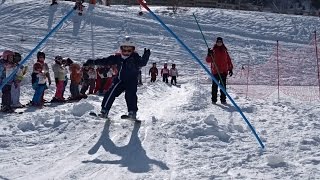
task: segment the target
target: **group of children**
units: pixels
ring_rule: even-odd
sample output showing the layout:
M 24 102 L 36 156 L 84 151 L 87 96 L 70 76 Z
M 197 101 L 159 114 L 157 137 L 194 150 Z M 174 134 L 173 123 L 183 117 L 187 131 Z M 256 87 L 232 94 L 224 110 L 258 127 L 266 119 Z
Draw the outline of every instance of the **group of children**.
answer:
M 161 73 L 162 81 L 166 83 L 168 83 L 168 79 L 170 75 L 171 79 L 171 83 L 172 85 L 176 85 L 177 83 L 178 71 L 175 64 L 172 64 L 172 65 L 171 69 L 168 68 L 168 64 L 166 63 L 164 63 L 164 67 L 161 69 Z M 149 73 L 150 77 L 151 75 L 151 82 L 155 82 L 158 75 L 158 70 L 156 66 L 156 63 L 153 63 L 153 66 L 150 68 Z
M 118 75 L 117 65 L 96 66 L 86 63 L 81 65 L 72 61 L 70 58 L 64 58 L 60 56 L 56 56 L 54 60 L 56 62 L 51 66 L 56 87 L 56 91 L 54 96 L 50 102 L 63 102 L 82 99 L 87 97 L 86 93 L 89 89 L 89 94 L 97 94 L 102 95 L 106 93 L 112 84 L 113 78 Z M 27 72 L 28 68 L 29 67 L 20 65 L 21 57 L 19 53 L 8 50 L 5 50 L 0 57 L 0 83 L 6 83 L 2 89 L 2 101 L 1 112 L 14 112 L 14 108 L 20 108 L 25 106 L 20 103 L 20 84 Z M 31 77 L 32 87 L 35 92 L 30 103 L 33 106 L 42 107 L 45 102 L 44 97 L 45 90 L 52 84 L 50 73 L 50 69 L 48 65 L 45 61 L 46 56 L 44 52 L 37 52 L 37 59 L 33 66 Z M 178 73 L 174 63 L 170 70 L 166 62 L 161 70 L 161 75 L 163 78 L 163 82 L 168 83 L 169 75 L 171 78 L 171 84 L 176 85 L 176 80 Z M 149 71 L 149 75 L 151 76 L 151 82 L 155 82 L 158 75 L 158 70 L 154 62 Z M 71 96 L 65 100 L 64 95 L 69 78 L 71 79 L 70 88 Z M 18 67 L 19 67 L 17 72 L 15 72 L 13 77 L 8 82 L 4 82 L 13 72 Z M 141 77 L 138 77 L 138 82 L 141 82 Z M 70 72 L 70 76 L 68 76 L 68 72 Z
M 55 56 L 55 62 L 52 66 L 52 69 L 56 86 L 56 92 L 51 102 L 63 102 L 82 99 L 87 97 L 86 93 L 89 88 L 89 94 L 103 94 L 108 90 L 112 83 L 112 79 L 117 75 L 117 66 L 100 66 L 96 67 L 85 63 L 81 67 L 79 63 L 75 63 L 69 58 L 63 58 L 60 56 Z M 20 84 L 27 72 L 27 66 L 18 65 L 21 60 L 21 54 L 9 50 L 5 50 L 0 57 L 0 83 L 4 85 L 2 89 L 2 101 L 1 112 L 14 112 L 14 108 L 20 108 L 24 106 L 20 102 Z M 37 52 L 37 60 L 34 64 L 31 76 L 32 87 L 35 91 L 34 95 L 30 103 L 33 106 L 42 107 L 45 102 L 44 97 L 44 91 L 52 84 L 49 67 L 45 61 L 45 52 Z M 70 90 L 71 96 L 65 100 L 64 95 L 65 90 L 68 83 L 69 77 L 71 81 L 70 86 Z M 70 76 L 68 77 L 68 71 L 70 72 Z M 14 72 L 17 68 L 18 67 L 18 71 Z M 13 77 L 8 77 L 13 75 Z

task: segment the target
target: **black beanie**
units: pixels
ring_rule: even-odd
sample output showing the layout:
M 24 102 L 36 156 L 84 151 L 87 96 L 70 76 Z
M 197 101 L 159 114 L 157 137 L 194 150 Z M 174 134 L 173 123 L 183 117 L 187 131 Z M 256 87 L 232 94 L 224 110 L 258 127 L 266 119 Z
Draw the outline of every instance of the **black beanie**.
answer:
M 217 37 L 216 42 L 220 41 L 223 42 L 223 38 L 221 37 Z

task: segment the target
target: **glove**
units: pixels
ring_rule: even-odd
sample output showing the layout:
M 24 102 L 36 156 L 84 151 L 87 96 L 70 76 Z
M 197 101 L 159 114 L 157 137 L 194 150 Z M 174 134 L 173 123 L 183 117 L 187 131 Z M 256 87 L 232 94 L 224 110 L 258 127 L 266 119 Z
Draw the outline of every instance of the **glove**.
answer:
M 233 74 L 233 71 L 231 69 L 229 72 L 229 73 L 230 78 Z
M 151 49 L 148 49 L 144 48 L 144 52 L 143 56 L 145 56 L 149 57 L 151 53 L 150 50 Z
M 208 53 L 207 56 L 212 56 L 213 54 L 213 49 L 212 51 L 209 47 L 208 49 Z

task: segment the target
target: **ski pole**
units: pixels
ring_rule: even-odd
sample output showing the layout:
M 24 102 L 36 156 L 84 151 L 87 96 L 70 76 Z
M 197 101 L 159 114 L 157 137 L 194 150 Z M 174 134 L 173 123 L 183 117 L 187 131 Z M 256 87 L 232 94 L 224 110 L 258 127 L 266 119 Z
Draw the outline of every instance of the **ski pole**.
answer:
M 221 75 L 217 65 L 214 60 L 213 54 L 209 55 L 211 56 L 212 62 L 211 67 L 213 63 L 213 65 L 216 69 L 219 77 L 220 78 L 220 82 L 224 88 L 225 87 L 226 87 L 223 83 Z M 201 33 L 207 47 L 209 50 L 209 47 L 204 35 L 202 30 L 194 13 L 193 14 L 193 15 L 197 24 L 198 27 Z
M 211 78 L 219 87 L 226 95 L 235 107 L 249 127 L 260 145 L 263 150 L 265 146 L 262 141 L 259 137 L 255 130 L 243 113 L 236 103 L 226 91 L 225 89 L 221 87 L 217 80 L 208 69 L 201 61 L 185 44 L 169 27 L 167 27 L 165 23 L 155 14 L 149 8 L 146 3 L 143 3 L 142 0 L 138 0 L 139 4 L 140 4 L 157 20 L 173 37 L 179 42 L 181 46 L 185 48 L 185 49 L 199 64 L 206 72 Z

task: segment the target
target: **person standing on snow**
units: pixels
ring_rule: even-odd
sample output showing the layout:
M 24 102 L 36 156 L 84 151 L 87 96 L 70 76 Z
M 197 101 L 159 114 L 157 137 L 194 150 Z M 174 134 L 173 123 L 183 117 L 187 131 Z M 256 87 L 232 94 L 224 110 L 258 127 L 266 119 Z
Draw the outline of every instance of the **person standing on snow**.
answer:
M 167 63 L 164 63 L 164 66 L 161 70 L 161 75 L 163 78 L 163 82 L 168 83 L 169 71 L 169 69 L 167 67 Z
M 210 63 L 211 69 L 213 76 L 217 79 L 221 86 L 225 88 L 226 91 L 226 83 L 227 75 L 229 74 L 230 78 L 233 74 L 233 65 L 232 63 L 226 47 L 223 42 L 223 40 L 220 36 L 216 39 L 216 43 L 212 49 L 208 48 L 208 53 L 206 59 L 206 63 Z M 218 85 L 214 82 L 212 84 L 212 103 L 216 105 L 217 99 Z M 226 96 L 222 90 L 220 88 L 220 100 L 222 104 L 226 104 Z
M 43 95 L 45 90 L 48 88 L 46 83 L 47 81 L 47 77 L 45 72 L 44 71 L 43 66 L 44 65 L 39 62 L 36 62 L 33 66 L 33 71 L 31 75 L 32 79 L 32 87 L 35 91 L 34 95 L 31 102 L 31 105 L 34 106 L 41 108 L 42 108 L 44 103 L 42 100 Z
M 4 80 L 10 76 L 14 69 L 14 62 L 13 64 L 14 56 L 14 52 L 9 50 L 5 50 L 2 55 L 2 59 L 0 59 L 0 83 L 3 83 Z M 4 112 L 11 113 L 15 111 L 11 108 L 11 90 L 12 84 L 14 80 L 12 79 L 11 79 L 3 86 L 2 91 L 2 101 L 1 112 Z
M 151 82 L 155 82 L 156 80 L 157 75 L 158 77 L 158 70 L 156 66 L 156 63 L 153 63 L 153 64 L 149 71 L 149 75 L 151 75 Z
M 56 91 L 55 95 L 51 101 L 52 102 L 65 102 L 65 100 L 63 96 L 63 92 L 65 88 L 64 87 L 65 78 L 66 74 L 66 67 L 62 64 L 63 58 L 59 55 L 55 57 L 55 64 L 52 65 L 52 71 L 53 69 L 56 85 Z
M 40 51 L 38 52 L 37 53 L 37 62 L 38 62 L 42 65 L 43 69 L 43 73 L 45 74 L 48 81 L 49 86 L 50 86 L 52 82 L 50 74 L 49 67 L 47 63 L 45 63 L 45 53 Z M 42 101 L 45 102 L 47 101 L 44 98 L 44 93 L 42 96 Z
M 27 72 L 27 66 L 23 66 L 21 65 L 17 71 L 17 72 L 14 79 L 14 83 L 12 84 L 11 91 L 11 107 L 14 108 L 20 108 L 25 106 L 20 103 L 20 99 L 21 81 L 22 81 L 24 77 Z M 19 67 L 19 62 L 20 62 L 22 58 L 21 59 L 21 54 L 17 52 L 13 52 L 15 53 L 14 57 L 13 62 L 17 68 L 18 65 Z
M 176 85 L 177 84 L 177 80 L 176 79 L 178 76 L 178 70 L 176 69 L 176 65 L 174 64 L 172 64 L 172 68 L 171 68 L 169 73 L 171 77 L 171 83 L 172 85 Z
M 139 72 L 139 67 L 142 67 L 146 65 L 149 59 L 150 54 L 150 50 L 145 48 L 142 57 L 134 50 L 136 46 L 130 37 L 126 36 L 124 40 L 120 45 L 120 54 L 112 55 L 106 58 L 99 59 L 91 61 L 87 61 L 88 64 L 103 65 L 117 65 L 118 71 L 118 76 L 113 79 L 113 84 L 109 89 L 104 96 L 101 107 L 102 107 L 100 117 L 108 118 L 108 114 L 115 99 L 117 97 L 123 92 L 125 91 L 125 99 L 127 104 L 128 112 L 128 118 L 132 119 L 136 119 L 136 114 L 138 110 L 137 103 L 137 87 L 138 81 L 137 77 Z

